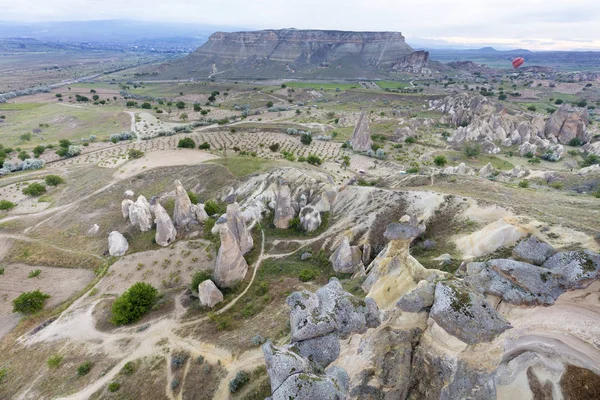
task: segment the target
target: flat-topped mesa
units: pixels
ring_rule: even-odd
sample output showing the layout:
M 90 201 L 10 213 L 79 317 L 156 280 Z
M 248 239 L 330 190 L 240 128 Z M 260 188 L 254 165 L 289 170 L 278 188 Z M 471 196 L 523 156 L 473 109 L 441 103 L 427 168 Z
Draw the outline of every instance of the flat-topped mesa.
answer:
M 398 59 L 413 53 L 413 49 L 408 45 L 400 32 L 367 32 L 310 30 L 283 29 L 225 33 L 220 31 L 211 35 L 208 41 L 194 52 L 196 56 L 217 57 L 222 61 L 237 61 L 251 59 L 263 59 L 277 62 L 314 64 L 334 62 L 348 56 L 359 57 L 361 62 L 371 65 L 381 66 L 394 64 Z

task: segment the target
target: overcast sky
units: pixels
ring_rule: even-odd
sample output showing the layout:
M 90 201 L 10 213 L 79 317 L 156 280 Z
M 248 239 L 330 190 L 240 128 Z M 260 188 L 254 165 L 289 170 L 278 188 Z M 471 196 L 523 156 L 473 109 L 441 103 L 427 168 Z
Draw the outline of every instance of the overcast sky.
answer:
M 500 48 L 517 47 L 541 50 L 564 49 L 600 49 L 600 0 L 348 0 L 120 0 L 0 0 L 0 20 L 25 21 L 44 21 L 110 19 L 135 19 L 155 21 L 186 22 L 257 29 L 294 27 L 300 29 L 380 30 L 401 31 L 406 37 L 409 44 L 437 43 L 469 46 L 490 45 Z

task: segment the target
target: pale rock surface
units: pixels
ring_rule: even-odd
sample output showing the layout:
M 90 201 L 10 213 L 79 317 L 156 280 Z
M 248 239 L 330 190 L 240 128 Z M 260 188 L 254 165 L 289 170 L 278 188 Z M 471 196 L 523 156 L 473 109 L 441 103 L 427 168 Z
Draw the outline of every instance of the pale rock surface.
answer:
M 109 250 L 109 254 L 112 256 L 119 257 L 124 255 L 127 251 L 129 247 L 128 243 L 125 237 L 120 233 L 116 231 L 112 231 L 109 235 L 108 240 Z
M 141 232 L 149 231 L 152 227 L 152 217 L 151 208 L 149 203 L 143 195 L 140 195 L 134 203 L 129 205 L 129 219 L 132 225 L 137 226 Z
M 302 208 L 299 214 L 300 223 L 304 231 L 308 232 L 312 232 L 318 229 L 321 224 L 321 217 L 320 212 L 315 209 L 315 208 L 311 206 L 307 206 Z
M 223 300 L 223 295 L 221 291 L 217 287 L 212 280 L 208 279 L 199 284 L 198 289 L 199 300 L 201 306 L 212 308 L 217 304 Z
M 155 215 L 156 230 L 155 239 L 156 243 L 164 247 L 169 245 L 176 239 L 177 231 L 170 217 L 166 211 L 157 200 L 153 206 L 153 210 Z
M 188 194 L 180 181 L 176 179 L 175 183 L 175 202 L 173 214 L 173 220 L 176 227 L 181 228 L 185 228 L 195 222 L 196 222 L 195 211 Z
M 217 257 L 215 268 L 213 274 L 213 278 L 218 287 L 225 288 L 233 286 L 238 282 L 244 279 L 248 269 L 248 266 L 242 254 L 237 240 L 234 234 L 230 231 L 229 226 L 225 217 L 220 217 L 212 231 L 219 232 L 221 243 Z
M 235 238 L 239 246 L 241 252 L 244 254 L 248 253 L 254 246 L 253 239 L 246 226 L 243 217 L 242 219 L 239 203 L 235 202 L 227 205 L 226 217 L 229 230 Z
M 354 151 L 361 152 L 366 151 L 370 149 L 373 143 L 371 139 L 371 135 L 369 127 L 369 116 L 364 110 L 361 114 L 353 132 L 353 135 L 350 141 L 351 146 Z
M 344 236 L 341 243 L 331 256 L 329 260 L 334 270 L 340 273 L 354 273 L 357 268 L 362 264 L 362 251 L 356 246 L 350 246 L 349 240 L 347 236 Z
M 126 221 L 129 217 L 129 210 L 130 206 L 134 203 L 131 199 L 124 199 L 121 204 L 121 209 L 123 217 Z
M 277 228 L 283 229 L 287 229 L 290 221 L 294 218 L 294 210 L 291 203 L 291 195 L 290 188 L 288 184 L 283 181 L 279 186 L 275 207 L 274 223 Z

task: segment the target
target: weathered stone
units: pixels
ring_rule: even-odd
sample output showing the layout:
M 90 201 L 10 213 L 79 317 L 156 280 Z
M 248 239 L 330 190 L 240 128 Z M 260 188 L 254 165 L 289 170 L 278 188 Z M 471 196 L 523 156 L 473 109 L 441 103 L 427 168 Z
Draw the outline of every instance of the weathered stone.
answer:
M 348 237 L 344 236 L 341 244 L 330 257 L 329 260 L 334 270 L 341 273 L 354 273 L 356 269 L 362 262 L 362 254 L 360 250 L 357 246 L 350 246 Z
M 173 220 L 176 227 L 180 228 L 184 228 L 197 221 L 196 220 L 194 210 L 189 196 L 180 181 L 176 179 L 175 184 L 175 202 L 173 214 Z
M 339 357 L 340 350 L 339 337 L 334 333 L 323 336 L 296 342 L 292 346 L 292 350 L 297 352 L 306 359 L 324 369 Z
M 522 157 L 528 154 L 535 156 L 537 152 L 537 146 L 528 142 L 525 142 L 520 146 L 518 151 L 520 156 Z
M 411 224 L 405 223 L 390 223 L 384 233 L 384 238 L 391 240 L 405 240 L 415 238 L 421 234 L 420 230 L 416 227 Z
M 371 258 L 372 246 L 369 244 L 364 244 L 362 248 L 362 261 L 363 265 L 367 265 L 371 262 Z
M 319 228 L 321 224 L 321 217 L 320 212 L 311 206 L 307 206 L 302 208 L 299 214 L 300 222 L 303 230 L 307 232 L 312 232 Z
M 301 254 L 301 260 L 304 261 L 309 259 L 312 258 L 312 253 L 308 252 L 305 252 Z
M 419 312 L 432 306 L 434 302 L 435 283 L 425 281 L 421 281 L 415 289 L 402 297 L 397 304 L 400 309 L 407 312 Z
M 253 239 L 249 232 L 241 215 L 239 204 L 235 202 L 227 205 L 227 223 L 229 230 L 233 235 L 238 243 L 241 253 L 245 254 L 251 250 L 254 246 Z
M 361 300 L 344 291 L 337 278 L 331 278 L 328 284 L 313 293 L 306 291 L 292 293 L 286 300 L 291 309 L 290 317 L 291 325 L 292 342 L 300 341 L 322 336 L 334 332 L 341 338 L 345 338 L 352 332 L 361 333 L 370 327 L 375 327 L 380 324 L 378 308 L 374 301 L 369 298 Z
M 198 289 L 198 293 L 201 306 L 212 308 L 217 304 L 223 300 L 223 295 L 221 291 L 215 285 L 212 280 L 206 280 L 199 284 Z
M 554 137 L 559 143 L 568 144 L 572 139 L 577 138 L 584 142 L 588 142 L 590 138 L 586 130 L 587 125 L 589 122 L 589 115 L 586 108 L 570 112 L 568 105 L 564 104 L 559 107 L 550 117 L 546 123 L 545 129 L 544 131 L 546 138 Z
M 553 255 L 555 251 L 553 247 L 533 236 L 530 236 L 519 243 L 513 250 L 513 256 L 518 259 L 538 266 L 543 264 L 549 257 Z
M 351 139 L 350 144 L 353 150 L 358 152 L 370 150 L 373 143 L 371 139 L 371 134 L 369 128 L 369 117 L 367 113 L 363 111 L 360 115 L 358 122 L 353 132 L 353 135 Z
M 489 163 L 487 164 L 479 170 L 479 175 L 484 178 L 488 178 L 492 176 L 496 173 L 496 171 L 491 164 L 492 163 Z
M 149 231 L 152 227 L 152 215 L 151 208 L 149 203 L 143 195 L 140 195 L 134 203 L 129 205 L 129 218 L 132 225 L 138 226 L 141 232 Z
M 129 217 L 129 210 L 130 206 L 134 203 L 131 199 L 124 199 L 121 204 L 121 209 L 123 217 L 126 221 Z
M 157 244 L 164 247 L 169 245 L 176 239 L 177 231 L 170 217 L 166 211 L 158 201 L 154 201 L 153 210 L 155 217 L 156 229 L 155 240 Z
M 573 251 L 557 253 L 544 262 L 542 267 L 551 271 L 558 276 L 560 284 L 566 289 L 580 289 L 586 287 L 594 280 L 600 278 L 600 254 L 587 250 L 580 250 L 578 251 Z
M 120 233 L 116 231 L 112 231 L 109 235 L 108 239 L 109 253 L 112 256 L 117 256 L 115 257 L 123 256 L 127 251 L 129 246 L 127 241 L 125 237 Z
M 124 193 L 125 196 L 128 197 L 132 197 L 134 196 L 134 192 L 131 190 L 126 190 Z
M 288 349 L 287 347 L 280 347 L 273 345 L 272 341 L 267 341 L 262 347 L 269 377 L 272 389 L 274 391 L 282 385 L 291 375 L 307 372 L 311 370 L 308 360 L 305 359 L 297 353 Z
M 229 229 L 226 218 L 222 217 L 216 222 L 214 229 L 219 232 L 221 243 L 219 250 L 213 275 L 214 281 L 219 287 L 224 288 L 233 286 L 238 282 L 244 279 L 248 269 L 248 266 L 242 254 L 236 238 Z
M 204 223 L 209 217 L 204 208 L 204 204 L 196 204 L 198 205 L 193 205 L 193 210 L 196 220 L 201 223 Z
M 512 326 L 503 318 L 487 300 L 458 282 L 442 283 L 438 282 L 435 289 L 435 299 L 429 316 L 448 333 L 468 344 L 473 344 L 490 341 Z
M 275 228 L 288 229 L 290 221 L 294 218 L 294 212 L 293 208 L 291 204 L 291 197 L 290 188 L 287 183 L 280 184 L 276 200 L 275 208 L 274 221 Z

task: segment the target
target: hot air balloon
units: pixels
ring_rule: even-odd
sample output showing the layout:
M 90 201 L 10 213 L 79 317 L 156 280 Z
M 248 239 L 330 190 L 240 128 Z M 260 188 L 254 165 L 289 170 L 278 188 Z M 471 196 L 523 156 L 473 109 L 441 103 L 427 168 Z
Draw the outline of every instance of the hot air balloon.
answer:
M 516 58 L 512 61 L 513 68 L 514 67 L 516 69 L 522 65 L 525 61 L 524 58 L 520 57 Z

